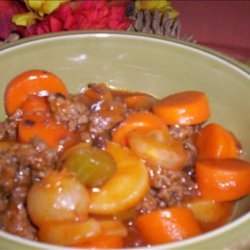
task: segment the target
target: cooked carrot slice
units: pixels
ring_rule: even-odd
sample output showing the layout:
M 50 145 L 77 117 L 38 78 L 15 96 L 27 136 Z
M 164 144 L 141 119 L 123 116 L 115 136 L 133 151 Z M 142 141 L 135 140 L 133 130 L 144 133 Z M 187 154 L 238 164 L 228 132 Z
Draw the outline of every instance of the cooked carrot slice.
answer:
M 93 239 L 85 243 L 75 244 L 71 246 L 77 247 L 88 248 L 94 248 L 111 249 L 119 249 L 123 247 L 124 245 L 124 237 L 118 236 L 110 236 L 101 234 Z
M 239 142 L 238 142 L 233 134 L 225 129 L 221 126 L 217 124 L 210 124 L 201 129 L 201 130 L 197 135 L 195 138 L 195 145 L 197 149 L 198 153 L 198 158 L 202 159 L 215 158 L 238 158 L 240 154 L 241 148 Z
M 7 114 L 9 115 L 13 114 L 28 97 L 29 95 L 34 94 L 41 96 L 46 96 L 50 93 L 60 93 L 67 96 L 67 90 L 62 80 L 53 74 L 49 72 L 41 70 L 29 70 L 18 75 L 13 79 L 10 82 L 5 92 L 5 106 Z
M 206 121 L 210 116 L 210 110 L 208 100 L 205 94 L 201 92 L 197 91 L 184 91 L 186 92 L 175 93 L 177 94 L 170 95 L 157 102 L 153 106 L 153 112 L 164 120 L 167 125 L 193 125 L 201 123 Z
M 136 95 L 131 95 L 127 96 L 124 98 L 124 102 L 127 106 L 128 108 L 137 109 L 149 109 L 157 99 L 154 97 L 150 95 L 146 94 L 134 94 Z
M 36 111 L 44 111 L 49 110 L 49 106 L 47 102 L 46 97 L 42 97 L 35 95 L 30 95 L 22 104 L 20 107 L 21 110 L 22 108 L 23 113 L 28 114 L 28 113 L 32 113 Z
M 107 100 L 111 99 L 112 95 L 111 91 L 110 90 L 105 83 L 101 83 L 94 85 L 89 87 L 89 88 L 85 90 L 84 94 L 93 101 L 95 102 L 99 100 Z
M 201 234 L 201 229 L 192 212 L 189 208 L 183 207 L 173 207 L 168 209 L 156 210 L 150 213 L 146 214 L 139 215 L 136 219 L 135 224 L 142 238 L 146 243 L 156 245 L 154 244 L 159 244 L 177 241 L 181 240 Z
M 249 182 L 250 178 L 250 163 L 239 159 L 209 159 L 205 160 L 198 160 L 196 164 L 196 180 L 198 184 L 199 189 L 203 198 L 210 199 L 217 201 L 226 201 L 235 200 L 243 197 L 250 194 L 250 186 Z
M 153 114 L 145 112 L 139 112 L 137 113 L 133 113 L 123 120 L 115 130 L 112 135 L 112 140 L 117 143 L 118 143 L 123 146 L 126 146 L 128 143 L 128 133 L 132 131 L 146 132 L 155 129 L 166 129 L 166 126 L 162 120 L 157 116 Z
M 75 144 L 80 140 L 77 134 L 73 132 L 69 132 L 62 124 L 57 123 L 54 117 L 47 115 L 43 113 L 36 114 L 32 113 L 33 114 L 28 114 L 23 116 L 22 120 L 18 123 L 18 140 L 23 143 L 29 143 L 32 138 L 36 136 L 43 140 L 47 145 L 60 151 L 64 150 L 66 148 Z

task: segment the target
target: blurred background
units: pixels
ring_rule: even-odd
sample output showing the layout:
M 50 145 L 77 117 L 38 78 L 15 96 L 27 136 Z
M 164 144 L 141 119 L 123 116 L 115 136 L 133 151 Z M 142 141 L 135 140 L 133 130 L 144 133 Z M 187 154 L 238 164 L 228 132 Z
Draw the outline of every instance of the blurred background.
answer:
M 197 43 L 213 48 L 242 61 L 246 61 L 250 62 L 250 1 L 246 0 L 179 0 L 172 0 L 172 6 L 180 12 L 180 16 L 179 16 L 182 26 L 182 33 L 193 34 L 197 41 Z
M 106 29 L 119 30 L 128 30 L 160 34 L 181 39 L 184 37 L 193 36 L 192 42 L 196 42 L 223 53 L 245 63 L 250 64 L 250 0 L 0 0 L 0 43 L 11 41 L 24 37 L 46 33 L 70 30 Z M 166 13 L 170 20 L 166 22 Z

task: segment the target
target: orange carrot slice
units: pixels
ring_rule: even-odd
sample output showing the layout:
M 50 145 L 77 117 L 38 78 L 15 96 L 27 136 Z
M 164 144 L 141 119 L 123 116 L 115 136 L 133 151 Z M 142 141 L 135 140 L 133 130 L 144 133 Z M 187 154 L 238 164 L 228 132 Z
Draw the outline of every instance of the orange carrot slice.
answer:
M 241 148 L 239 142 L 238 142 L 233 134 L 225 129 L 221 126 L 217 124 L 209 124 L 203 128 L 195 138 L 195 145 L 197 149 L 198 153 L 198 157 L 201 159 L 216 158 L 238 158 L 240 154 L 240 150 Z
M 137 109 L 148 109 L 155 103 L 157 99 L 154 97 L 150 95 L 146 94 L 134 94 L 136 95 L 131 95 L 127 96 L 124 98 L 124 102 L 127 106 L 128 108 Z
M 49 110 L 49 106 L 47 102 L 46 97 L 42 97 L 35 95 L 29 95 L 25 101 L 24 101 L 20 107 L 21 110 L 22 108 L 23 113 L 28 114 L 28 113 L 32 113 L 38 111 L 47 111 Z
M 153 112 L 164 120 L 167 125 L 193 125 L 201 123 L 206 121 L 210 116 L 210 110 L 208 100 L 205 94 L 201 92 L 197 91 L 184 91 L 186 92 L 175 93 L 177 94 L 170 95 L 157 102 L 153 106 Z
M 249 182 L 250 178 L 250 163 L 239 159 L 218 159 L 220 160 L 212 159 L 205 160 L 198 160 L 196 164 L 196 180 L 198 184 L 199 189 L 203 198 L 210 199 L 217 201 L 226 201 L 235 200 L 250 194 L 250 186 Z
M 10 82 L 5 92 L 5 105 L 6 111 L 8 115 L 12 115 L 28 97 L 29 95 L 34 94 L 41 96 L 48 96 L 49 93 L 60 93 L 67 96 L 67 90 L 62 80 L 53 74 L 49 72 L 41 70 L 29 70 L 18 75 L 13 79 Z
M 139 215 L 136 219 L 135 224 L 142 238 L 146 243 L 154 245 L 182 240 L 191 237 L 201 234 L 201 229 L 192 212 L 189 208 L 183 207 L 173 207 L 166 209 L 160 210 L 156 210 L 150 213 L 146 214 Z
M 115 130 L 112 135 L 112 140 L 117 143 L 118 143 L 123 146 L 126 146 L 128 143 L 128 133 L 132 131 L 145 132 L 156 129 L 166 129 L 166 126 L 164 122 L 157 116 L 153 114 L 145 112 L 140 112 L 138 113 L 133 113 L 123 120 Z
M 100 83 L 98 84 L 93 86 L 85 90 L 84 94 L 93 101 L 95 102 L 99 100 L 107 100 L 111 99 L 112 95 L 112 94 L 110 90 L 105 83 Z
M 119 249 L 123 247 L 124 245 L 124 237 L 118 236 L 110 236 L 102 234 L 87 242 L 73 245 L 74 247 L 93 248 L 112 249 Z
M 62 124 L 58 124 L 54 118 L 43 113 L 35 114 L 34 113 L 30 114 L 24 115 L 23 119 L 19 122 L 18 127 L 18 140 L 23 143 L 29 143 L 32 138 L 36 136 L 43 140 L 47 145 L 60 151 L 61 151 L 72 145 L 76 144 L 79 140 L 79 138 L 77 134 L 73 132 L 69 132 Z

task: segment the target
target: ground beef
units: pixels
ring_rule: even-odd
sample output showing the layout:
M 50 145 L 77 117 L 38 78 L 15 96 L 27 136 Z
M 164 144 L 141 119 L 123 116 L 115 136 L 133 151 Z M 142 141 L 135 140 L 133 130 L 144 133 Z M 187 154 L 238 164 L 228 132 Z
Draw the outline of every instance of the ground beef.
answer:
M 108 132 L 101 133 L 103 134 L 96 135 L 92 141 L 93 145 L 94 146 L 100 149 L 105 149 L 106 145 L 106 143 L 109 139 L 110 141 L 111 136 L 110 132 L 106 131 Z
M 188 174 L 183 171 L 176 171 L 164 169 L 159 169 L 156 171 L 150 171 L 151 175 L 150 174 L 151 180 L 151 187 L 150 192 L 146 195 L 141 203 L 137 206 L 137 210 L 141 213 L 146 213 L 154 210 L 158 208 L 170 207 L 175 205 L 179 205 L 184 200 L 193 198 L 198 196 L 198 191 L 197 186 Z
M 11 233 L 30 239 L 37 239 L 36 230 L 31 224 L 26 211 L 26 202 L 27 194 L 32 184 L 38 181 L 45 176 L 47 171 L 56 167 L 55 166 L 57 161 L 57 154 L 53 149 L 49 149 L 45 144 L 36 138 L 34 138 L 31 144 L 25 144 L 13 143 L 9 149 L 0 151 L 0 228 Z
M 100 148 L 104 147 L 107 140 L 110 139 L 110 133 L 111 129 L 121 121 L 125 116 L 127 111 L 124 103 L 123 103 L 121 98 L 109 96 L 111 97 L 107 99 L 102 99 L 99 101 L 93 100 L 85 93 L 79 93 L 81 94 L 69 95 L 66 97 L 60 94 L 50 95 L 48 98 L 49 105 L 52 112 L 58 122 L 65 125 L 69 131 L 75 131 L 79 133 L 82 142 L 92 142 L 96 146 Z M 93 84 L 89 84 L 89 88 L 94 92 L 101 95 L 105 96 L 108 89 L 102 85 Z
M 175 138 L 179 140 L 185 141 L 188 140 L 193 139 L 194 135 L 198 133 L 200 131 L 201 127 L 201 125 L 189 126 L 183 126 L 176 125 L 172 126 L 169 126 L 169 131 L 171 135 Z
M 0 215 L 0 223 L 1 229 L 6 231 L 12 234 L 14 234 L 27 239 L 33 240 L 37 240 L 37 229 L 31 224 L 27 214 L 27 211 L 25 206 L 24 203 L 17 203 L 13 201 L 11 201 L 5 213 L 1 214 Z
M 85 103 L 84 101 L 84 97 L 82 94 L 70 95 L 66 97 L 60 94 L 54 94 L 56 95 L 51 95 L 48 97 L 48 101 L 50 106 L 50 108 L 54 115 L 57 121 L 61 123 L 66 125 L 69 131 L 84 131 L 89 120 L 88 119 L 88 108 Z
M 89 130 L 93 138 L 97 138 L 99 137 L 98 141 L 100 141 L 100 137 L 102 137 L 101 140 L 106 141 L 102 139 L 110 139 L 111 134 L 111 130 L 120 122 L 125 118 L 126 114 L 126 108 L 122 101 L 119 99 L 115 99 L 114 97 L 114 99 L 103 101 L 98 102 L 95 106 L 92 106 L 89 117 L 90 124 L 89 125 Z
M 125 237 L 124 246 L 126 248 L 136 248 L 141 247 L 146 245 L 146 244 L 142 239 L 138 231 L 135 226 L 134 221 L 135 220 L 130 220 L 132 221 L 128 221 L 126 224 L 128 234 L 126 238 Z
M 194 167 L 197 156 L 197 151 L 195 146 L 194 145 L 194 136 L 200 131 L 201 127 L 201 125 L 191 126 L 181 126 L 175 125 L 177 126 L 171 126 L 169 127 L 169 131 L 172 136 L 178 140 L 182 141 L 185 149 L 186 149 L 187 153 L 187 159 L 184 167 L 190 170 Z
M 158 198 L 155 190 L 151 188 L 149 192 L 146 196 L 144 196 L 143 200 L 136 206 L 136 210 L 140 212 L 138 213 L 147 213 L 156 210 L 156 209 L 161 207 L 161 202 L 159 198 Z
M 23 114 L 22 110 L 19 109 L 15 114 L 7 118 L 7 119 L 0 123 L 0 141 L 3 140 L 16 140 L 17 132 L 17 126 L 18 122 L 21 118 Z
M 167 206 L 170 206 L 177 205 L 182 201 L 186 199 L 189 199 L 197 196 L 198 194 L 197 184 L 184 172 L 182 171 L 177 171 L 162 169 L 158 169 L 160 170 L 155 171 L 154 175 L 151 178 L 152 187 L 156 192 L 157 190 L 157 195 L 160 199 L 160 200 L 165 202 Z

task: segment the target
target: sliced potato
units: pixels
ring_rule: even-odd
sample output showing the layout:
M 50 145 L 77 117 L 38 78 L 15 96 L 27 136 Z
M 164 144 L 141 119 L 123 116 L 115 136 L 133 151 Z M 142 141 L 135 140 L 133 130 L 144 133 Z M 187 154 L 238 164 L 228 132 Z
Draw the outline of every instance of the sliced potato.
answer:
M 160 167 L 165 168 L 171 170 L 179 170 L 183 168 L 186 160 L 187 155 L 182 143 L 169 135 L 168 136 L 166 130 L 159 130 L 155 131 L 151 131 L 148 133 L 142 133 L 135 131 L 129 133 L 128 138 L 129 145 L 132 150 L 141 158 L 145 160 L 150 166 L 155 167 Z
M 102 233 L 103 235 L 110 236 L 117 236 L 126 237 L 128 233 L 127 230 L 127 229 L 120 220 L 102 220 L 98 222 L 101 224 Z
M 192 210 L 196 218 L 203 230 L 208 231 L 212 230 L 228 222 L 233 212 L 233 210 L 235 202 L 230 201 L 222 202 L 217 202 L 212 200 L 208 200 L 203 198 L 196 198 L 185 202 L 186 206 Z
M 148 171 L 144 164 L 127 148 L 123 148 L 119 145 L 110 141 L 107 145 L 107 150 L 111 155 L 114 159 L 117 165 L 117 170 L 111 177 L 97 192 L 93 191 L 90 194 L 90 212 L 94 214 L 113 215 L 126 210 L 136 205 L 144 196 L 148 192 L 150 184 Z
M 76 244 L 83 243 L 99 235 L 102 231 L 101 226 L 99 222 L 93 219 L 89 219 L 85 221 L 70 221 L 50 222 L 42 225 L 38 232 L 39 239 L 44 242 L 62 245 L 71 245 Z

